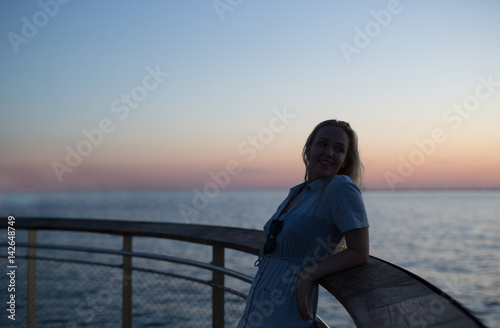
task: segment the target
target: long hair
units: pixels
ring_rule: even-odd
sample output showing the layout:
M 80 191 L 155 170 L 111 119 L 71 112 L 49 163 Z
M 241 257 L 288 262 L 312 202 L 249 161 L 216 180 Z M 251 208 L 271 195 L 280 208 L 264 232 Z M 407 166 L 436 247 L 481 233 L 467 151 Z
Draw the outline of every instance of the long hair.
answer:
M 328 126 L 340 127 L 344 130 L 348 137 L 349 143 L 345 161 L 346 161 L 344 168 L 341 168 L 338 173 L 349 176 L 359 187 L 361 187 L 364 168 L 359 156 L 358 145 L 358 138 L 356 133 L 347 122 L 333 119 L 331 120 L 327 120 L 320 123 L 315 127 L 309 136 L 303 148 L 302 155 L 303 160 L 306 167 L 305 174 L 305 179 L 307 182 L 308 176 L 308 172 L 310 161 L 307 155 L 309 149 L 313 143 L 319 130 L 323 127 Z

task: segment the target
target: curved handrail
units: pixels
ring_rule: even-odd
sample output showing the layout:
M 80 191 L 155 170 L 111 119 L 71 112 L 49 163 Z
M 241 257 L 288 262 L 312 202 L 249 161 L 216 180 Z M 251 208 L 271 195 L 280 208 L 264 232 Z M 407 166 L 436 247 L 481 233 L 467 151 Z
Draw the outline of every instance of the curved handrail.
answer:
M 77 219 L 47 218 L 24 218 L 16 217 L 15 227 L 22 229 L 47 230 L 56 230 L 87 232 L 150 237 L 156 237 L 222 247 L 233 249 L 256 255 L 258 254 L 260 245 L 264 242 L 264 237 L 261 231 L 248 229 L 206 225 L 174 223 L 152 222 L 141 222 L 117 220 Z M 7 227 L 7 219 L 3 217 L 0 223 L 0 227 Z
M 320 281 L 321 285 L 339 300 L 349 313 L 358 327 L 372 327 L 376 326 L 393 327 L 413 327 L 417 326 L 434 327 L 485 327 L 481 322 L 455 300 L 430 283 L 410 272 L 380 259 L 371 256 L 366 264 L 324 278 Z M 22 219 L 16 218 L 16 229 L 57 230 L 77 231 L 123 235 L 158 237 L 234 249 L 257 255 L 264 240 L 262 232 L 257 230 L 205 225 L 103 220 L 32 218 Z M 1 219 L 0 227 L 7 227 L 7 219 Z
M 345 307 L 358 327 L 485 327 L 481 322 L 459 303 L 446 293 L 422 278 L 404 269 L 386 261 L 370 256 L 368 262 L 364 265 L 335 274 L 321 279 L 320 283 L 326 289 Z

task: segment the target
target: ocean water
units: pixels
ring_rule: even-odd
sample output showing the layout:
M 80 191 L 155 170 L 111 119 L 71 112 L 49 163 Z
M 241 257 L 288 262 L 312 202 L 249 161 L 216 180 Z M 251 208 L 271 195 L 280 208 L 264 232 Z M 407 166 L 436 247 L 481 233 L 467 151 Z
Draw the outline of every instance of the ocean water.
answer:
M 365 191 L 363 195 L 370 222 L 370 240 L 371 254 L 411 271 L 432 283 L 456 299 L 489 327 L 500 327 L 500 191 L 451 190 L 447 191 Z M 277 191 L 223 191 L 203 204 L 203 208 L 185 218 L 179 209 L 180 204 L 193 207 L 194 192 L 190 191 L 140 192 L 81 192 L 59 193 L 0 193 L 0 216 L 5 217 L 11 215 L 17 218 L 29 217 L 78 218 L 113 220 L 195 223 L 261 229 L 287 194 L 287 190 Z M 178 245 L 146 238 L 134 241 L 134 249 L 139 251 L 153 248 L 161 254 L 186 257 L 204 261 L 210 261 L 210 250 L 206 248 L 201 249 L 196 245 Z M 339 303 L 325 291 L 321 291 L 318 314 L 333 327 L 355 327 L 348 315 Z M 112 238 L 100 239 L 94 235 L 81 233 L 77 238 L 58 233 L 39 232 L 38 242 L 48 241 L 55 243 L 81 245 L 97 244 L 101 247 L 116 247 L 120 241 Z M 251 275 L 256 271 L 253 265 L 255 256 L 234 251 L 226 251 L 226 266 Z M 0 242 L 6 242 L 6 233 L 0 233 Z

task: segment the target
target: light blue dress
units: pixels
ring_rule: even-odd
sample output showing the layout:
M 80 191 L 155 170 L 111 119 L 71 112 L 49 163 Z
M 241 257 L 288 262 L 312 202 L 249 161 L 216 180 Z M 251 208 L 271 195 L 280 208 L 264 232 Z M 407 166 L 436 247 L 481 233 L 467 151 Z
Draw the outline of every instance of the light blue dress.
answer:
M 290 189 L 289 195 L 279 207 L 276 212 L 263 228 L 267 238 L 271 221 L 278 218 L 283 221 L 283 228 L 276 238 L 277 247 L 273 253 L 266 255 L 261 254 L 257 263 L 259 268 L 249 292 L 246 307 L 238 326 L 242 328 L 271 327 L 314 327 L 313 321 L 304 320 L 300 314 L 296 300 L 295 288 L 297 276 L 301 269 L 322 260 L 330 255 L 342 239 L 345 232 L 354 229 L 368 227 L 368 221 L 360 190 L 350 177 L 340 175 L 333 178 L 325 178 L 317 180 L 307 186 L 301 199 L 287 213 L 281 213 L 290 200 L 305 186 L 305 182 Z M 309 296 L 309 310 L 313 317 L 317 314 L 318 287 L 316 283 Z

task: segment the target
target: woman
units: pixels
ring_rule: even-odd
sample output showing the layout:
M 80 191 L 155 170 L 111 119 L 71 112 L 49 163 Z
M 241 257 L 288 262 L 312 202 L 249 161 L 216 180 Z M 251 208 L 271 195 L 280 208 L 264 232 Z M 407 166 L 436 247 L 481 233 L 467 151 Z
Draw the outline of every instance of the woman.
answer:
M 359 186 L 362 176 L 362 166 L 358 152 L 357 135 L 345 121 L 327 120 L 317 125 L 309 136 L 303 149 L 302 156 L 306 167 L 305 182 L 290 189 L 290 193 L 264 227 L 266 242 L 255 264 L 259 268 L 250 290 L 244 314 L 237 327 L 313 327 L 317 308 L 318 290 L 318 280 L 325 276 L 366 263 L 369 253 L 368 222 Z M 344 237 L 348 248 L 333 255 L 333 251 L 338 246 Z

